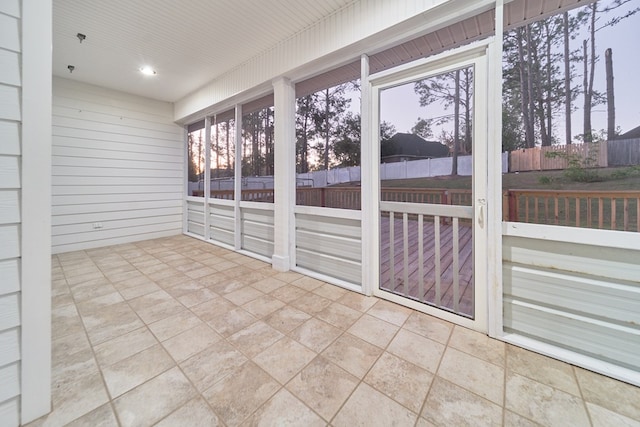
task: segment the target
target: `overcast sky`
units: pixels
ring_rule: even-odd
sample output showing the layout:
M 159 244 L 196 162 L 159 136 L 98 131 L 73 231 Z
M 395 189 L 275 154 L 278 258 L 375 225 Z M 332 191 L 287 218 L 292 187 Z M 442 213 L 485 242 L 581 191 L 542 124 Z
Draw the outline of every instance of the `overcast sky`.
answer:
M 613 51 L 613 61 L 615 84 L 616 123 L 623 133 L 640 125 L 640 14 L 636 14 L 614 26 L 600 30 L 596 35 L 596 54 L 601 57 L 596 66 L 594 89 L 605 93 L 606 89 L 604 66 L 604 49 L 611 47 Z M 413 90 L 413 83 L 384 91 L 380 108 L 381 119 L 392 123 L 398 132 L 409 132 L 419 116 L 426 118 L 430 114 L 438 114 L 419 106 L 418 97 Z M 601 104 L 592 109 L 592 125 L 595 130 L 607 128 L 607 104 Z M 573 105 L 580 108 L 572 116 L 572 135 L 582 134 L 583 118 L 583 99 L 580 95 Z M 556 124 L 560 124 L 553 131 L 560 142 L 564 139 L 564 114 L 556 116 Z M 576 76 L 572 82 L 573 86 L 582 85 L 582 64 L 576 64 Z M 586 35 L 580 34 L 571 43 L 572 50 L 580 47 Z M 631 9 L 640 5 L 640 0 L 634 0 L 627 5 L 626 9 Z M 607 18 L 603 17 L 600 21 L 605 22 Z

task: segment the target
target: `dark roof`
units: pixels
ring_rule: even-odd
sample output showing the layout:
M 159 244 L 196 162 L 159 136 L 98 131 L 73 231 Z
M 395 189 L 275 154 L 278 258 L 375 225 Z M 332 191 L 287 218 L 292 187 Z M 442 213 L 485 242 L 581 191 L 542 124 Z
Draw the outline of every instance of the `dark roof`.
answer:
M 447 146 L 436 141 L 428 141 L 414 134 L 404 133 L 396 133 L 394 136 L 382 143 L 382 157 L 398 155 L 406 155 L 410 156 L 435 158 L 440 157 L 446 157 L 450 154 Z
M 615 137 L 616 140 L 634 139 L 639 138 L 640 138 L 640 126 L 637 127 Z

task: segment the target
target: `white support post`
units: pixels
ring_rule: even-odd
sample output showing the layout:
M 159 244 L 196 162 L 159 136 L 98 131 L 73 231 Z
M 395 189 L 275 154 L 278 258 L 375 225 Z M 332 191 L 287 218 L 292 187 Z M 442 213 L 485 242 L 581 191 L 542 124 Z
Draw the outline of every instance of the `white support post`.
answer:
M 234 232 L 234 248 L 236 251 L 242 249 L 242 230 L 241 211 L 240 204 L 242 196 L 242 142 L 242 106 L 238 103 L 235 107 L 235 156 L 234 179 L 234 219 L 235 223 Z
M 188 208 L 187 198 L 189 194 L 189 151 L 188 128 L 185 124 L 183 132 L 183 142 L 184 140 L 183 148 L 184 162 L 183 166 L 184 170 L 183 179 L 184 192 L 183 203 L 182 215 L 183 229 L 183 233 L 186 233 L 188 230 Z
M 496 0 L 495 23 L 496 33 L 494 38 L 488 46 L 488 60 L 489 64 L 487 105 L 488 111 L 488 136 L 489 140 L 487 156 L 488 162 L 487 214 L 488 249 L 487 253 L 488 261 L 488 299 L 487 303 L 488 317 L 488 335 L 497 338 L 503 335 L 502 276 L 502 158 L 502 61 L 504 12 L 503 7 L 503 0 Z
M 203 237 L 206 241 L 210 239 L 210 231 L 209 220 L 210 216 L 209 201 L 210 196 L 211 164 L 211 117 L 207 116 L 205 119 L 205 156 L 204 193 L 203 220 L 204 230 Z
M 273 82 L 274 92 L 275 124 L 274 181 L 274 253 L 272 257 L 272 267 L 279 271 L 288 271 L 291 267 L 291 258 L 293 250 L 293 240 L 295 235 L 294 226 L 294 213 L 296 184 L 295 175 L 295 86 L 289 79 L 279 78 Z
M 374 286 L 378 284 L 379 258 L 378 250 L 379 244 L 379 239 L 377 219 L 379 215 L 378 206 L 379 183 L 378 178 L 379 165 L 377 153 L 378 140 L 377 135 L 373 130 L 374 126 L 372 114 L 372 105 L 371 86 L 369 82 L 369 59 L 367 55 L 361 55 L 361 62 L 361 188 L 361 198 L 362 262 L 362 292 L 367 295 L 372 295 Z
M 51 133 L 52 119 L 52 1 L 22 1 L 22 109 L 21 222 L 21 390 L 21 422 L 25 424 L 51 411 L 51 175 L 52 137 Z

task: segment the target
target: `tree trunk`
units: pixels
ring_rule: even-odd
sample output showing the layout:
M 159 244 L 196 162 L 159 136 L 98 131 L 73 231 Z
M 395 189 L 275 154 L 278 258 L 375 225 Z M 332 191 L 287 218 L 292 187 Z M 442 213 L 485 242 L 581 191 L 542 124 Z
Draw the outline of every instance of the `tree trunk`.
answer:
M 227 175 L 229 175 L 231 163 L 230 141 L 229 140 L 230 135 L 230 131 L 229 127 L 230 121 L 227 121 L 226 124 L 225 128 L 226 132 L 226 163 Z
M 455 83 L 454 106 L 454 137 L 452 157 L 452 169 L 451 176 L 457 176 L 458 172 L 457 162 L 458 158 L 459 144 L 460 104 L 460 70 L 455 70 Z
M 589 79 L 588 74 L 588 63 L 587 40 L 583 40 L 584 71 L 583 82 L 584 95 L 583 126 L 583 136 L 584 142 L 591 142 L 592 138 L 591 137 L 591 94 L 589 91 L 589 87 L 588 83 Z
M 525 67 L 525 61 L 523 43 L 523 31 L 521 27 L 516 30 L 516 38 L 518 46 L 518 64 L 520 81 L 521 99 L 521 108 L 523 123 L 525 130 L 525 145 L 529 148 L 533 147 L 533 133 L 529 121 L 530 117 L 529 112 L 529 96 L 527 78 Z
M 529 147 L 535 147 L 535 109 L 534 98 L 535 96 L 533 84 L 532 60 L 531 37 L 531 28 L 529 23 L 526 27 L 527 54 L 528 60 L 526 63 L 527 65 L 527 78 L 529 106 L 528 108 L 529 114 L 529 122 L 531 138 Z
M 468 68 L 465 72 L 465 145 L 465 154 L 472 153 L 472 121 L 471 117 L 472 107 L 472 96 L 473 76 L 471 75 L 472 71 Z
M 530 54 L 529 67 L 535 69 L 535 73 L 532 71 L 529 78 L 531 89 L 530 88 L 531 109 L 532 115 L 537 113 L 540 126 L 540 134 L 541 146 L 550 146 L 550 138 L 547 132 L 546 124 L 545 103 L 543 95 L 544 94 L 541 74 L 540 71 L 542 69 L 536 48 L 534 48 L 529 50 Z M 527 39 L 528 45 L 531 45 L 530 26 L 528 26 Z M 535 103 L 537 103 L 537 108 L 534 108 Z M 534 122 L 533 117 L 531 122 Z
M 217 122 L 217 120 L 215 124 L 216 130 L 215 136 L 216 152 L 216 178 L 219 178 L 220 168 L 220 160 L 219 133 L 219 127 Z
M 571 102 L 571 86 L 570 63 L 570 55 L 569 22 L 568 12 L 563 13 L 563 28 L 564 50 L 564 68 L 565 90 L 565 142 L 568 146 L 572 141 L 571 116 L 572 110 Z
M 324 169 L 327 170 L 329 169 L 329 148 L 330 130 L 329 115 L 330 111 L 329 98 L 329 89 L 327 88 L 325 92 L 325 139 L 324 162 Z
M 613 62 L 612 53 L 612 49 L 608 48 L 605 52 L 606 70 L 607 103 L 607 140 L 610 141 L 615 138 L 615 110 L 614 87 Z
M 554 96 L 553 91 L 551 57 L 551 36 L 549 28 L 549 22 L 545 21 L 546 37 L 546 86 L 546 94 L 545 98 L 546 104 L 546 114 L 547 126 L 546 130 L 547 136 L 546 136 L 548 146 L 552 145 L 552 134 L 553 136 L 552 127 L 552 100 Z

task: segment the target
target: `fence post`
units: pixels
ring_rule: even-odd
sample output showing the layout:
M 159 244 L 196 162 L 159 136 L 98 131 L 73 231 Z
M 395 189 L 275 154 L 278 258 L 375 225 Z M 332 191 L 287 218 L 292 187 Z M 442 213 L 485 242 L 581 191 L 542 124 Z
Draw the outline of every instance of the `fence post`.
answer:
M 326 207 L 326 187 L 324 187 L 319 190 L 321 190 L 320 205 L 322 207 Z
M 513 222 L 517 222 L 518 220 L 518 201 L 517 194 L 511 191 L 507 191 L 508 197 L 507 196 L 508 203 L 509 221 Z

